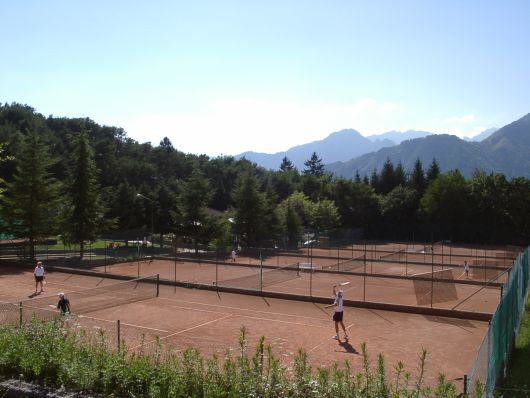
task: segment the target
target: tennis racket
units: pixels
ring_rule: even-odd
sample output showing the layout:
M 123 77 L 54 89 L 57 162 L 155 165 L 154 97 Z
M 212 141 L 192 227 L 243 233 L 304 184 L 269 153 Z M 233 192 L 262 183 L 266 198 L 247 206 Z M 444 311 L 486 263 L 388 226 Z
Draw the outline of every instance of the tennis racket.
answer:
M 350 281 L 346 281 L 348 282 L 344 282 L 337 284 L 339 285 L 335 285 L 335 287 L 340 286 L 345 286 L 351 283 Z

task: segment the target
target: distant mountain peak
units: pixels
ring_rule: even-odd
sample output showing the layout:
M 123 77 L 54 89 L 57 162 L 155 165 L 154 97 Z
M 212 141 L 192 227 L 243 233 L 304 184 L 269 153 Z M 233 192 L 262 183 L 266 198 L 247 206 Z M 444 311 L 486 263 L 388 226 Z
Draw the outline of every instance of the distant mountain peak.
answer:
M 408 130 L 403 132 L 401 131 L 392 130 L 385 133 L 373 135 L 366 137 L 367 138 L 374 142 L 388 140 L 397 145 L 404 141 L 412 139 L 421 138 L 434 134 L 432 132 L 413 130 Z
M 350 129 L 345 129 L 329 134 L 328 138 L 349 138 L 351 137 L 362 136 L 357 130 L 349 128 Z

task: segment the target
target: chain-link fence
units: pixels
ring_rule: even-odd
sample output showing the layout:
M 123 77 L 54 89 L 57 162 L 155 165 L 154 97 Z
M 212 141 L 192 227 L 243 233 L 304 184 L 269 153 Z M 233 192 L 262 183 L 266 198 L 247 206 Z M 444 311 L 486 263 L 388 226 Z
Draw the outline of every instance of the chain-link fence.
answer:
M 493 316 L 487 333 L 478 351 L 477 356 L 467 376 L 466 390 L 473 396 L 475 384 L 479 382 L 483 384 L 488 397 L 493 396 L 493 391 L 498 381 L 502 378 L 515 342 L 515 338 L 518 332 L 525 306 L 525 303 L 529 293 L 530 277 L 529 247 L 519 255 L 515 261 L 508 279 L 504 286 L 502 297 Z

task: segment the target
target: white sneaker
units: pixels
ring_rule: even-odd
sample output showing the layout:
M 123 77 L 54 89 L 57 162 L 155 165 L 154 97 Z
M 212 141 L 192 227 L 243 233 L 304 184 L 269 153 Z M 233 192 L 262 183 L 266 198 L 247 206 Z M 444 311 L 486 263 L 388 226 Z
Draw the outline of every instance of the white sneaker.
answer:
M 333 338 L 333 339 L 338 340 L 339 340 L 339 336 L 337 335 L 336 334 Z

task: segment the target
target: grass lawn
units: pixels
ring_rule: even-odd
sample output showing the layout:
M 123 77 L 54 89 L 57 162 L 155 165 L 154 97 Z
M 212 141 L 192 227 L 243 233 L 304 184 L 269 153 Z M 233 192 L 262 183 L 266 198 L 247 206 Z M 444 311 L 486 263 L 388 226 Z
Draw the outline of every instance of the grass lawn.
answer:
M 525 398 L 530 398 L 530 298 L 528 298 L 526 307 L 519 332 L 506 379 L 502 391 L 504 397 Z

